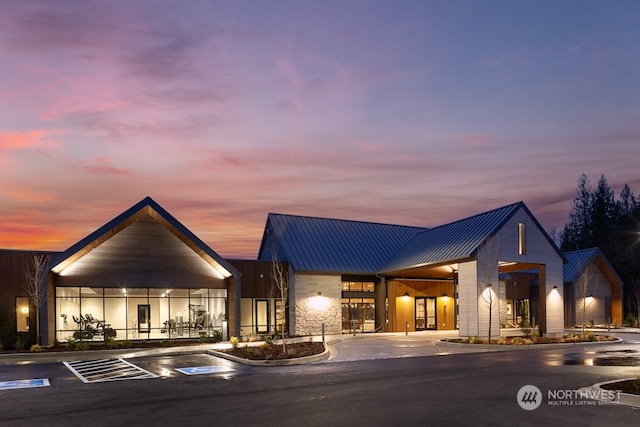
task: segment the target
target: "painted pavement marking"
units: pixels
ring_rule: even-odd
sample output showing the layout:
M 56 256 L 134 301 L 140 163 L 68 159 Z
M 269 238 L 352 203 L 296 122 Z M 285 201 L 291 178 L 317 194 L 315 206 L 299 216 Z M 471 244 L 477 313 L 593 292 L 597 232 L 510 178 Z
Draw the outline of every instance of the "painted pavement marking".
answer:
M 43 387 L 50 386 L 49 379 L 30 379 L 28 380 L 17 380 L 0 382 L 0 390 L 17 389 L 32 388 L 39 387 Z
M 119 358 L 117 359 L 106 359 L 83 361 L 63 362 L 63 364 L 85 383 L 89 383 L 124 380 L 157 378 L 158 376 L 135 365 L 125 360 Z
M 208 374 L 226 372 L 234 371 L 234 369 L 232 368 L 221 366 L 204 366 L 200 367 L 194 367 L 180 368 L 176 368 L 176 371 L 180 372 L 186 375 L 193 375 Z

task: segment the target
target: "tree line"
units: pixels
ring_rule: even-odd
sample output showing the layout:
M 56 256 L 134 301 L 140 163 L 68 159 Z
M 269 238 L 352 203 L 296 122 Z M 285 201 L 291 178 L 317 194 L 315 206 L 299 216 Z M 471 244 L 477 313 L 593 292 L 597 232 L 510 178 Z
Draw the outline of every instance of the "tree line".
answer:
M 556 239 L 563 252 L 599 247 L 624 283 L 624 304 L 628 322 L 637 324 L 640 313 L 640 202 L 635 197 L 628 184 L 625 184 L 617 199 L 603 174 L 599 179 L 594 190 L 588 178 L 584 172 L 579 178 L 575 196 L 571 203 L 569 221 Z

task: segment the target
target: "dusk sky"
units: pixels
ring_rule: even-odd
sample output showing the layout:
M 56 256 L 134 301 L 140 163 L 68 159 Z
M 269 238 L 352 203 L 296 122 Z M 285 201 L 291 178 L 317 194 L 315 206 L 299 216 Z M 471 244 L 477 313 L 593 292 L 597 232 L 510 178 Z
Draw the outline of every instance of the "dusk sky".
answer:
M 0 1 L 0 249 L 64 250 L 149 195 L 220 255 L 255 259 L 268 212 L 316 216 L 431 227 L 522 200 L 547 230 L 565 226 L 579 176 L 585 172 L 594 186 L 603 173 L 617 196 L 626 182 L 637 197 L 640 185 L 640 1 L 353 1 L 196 1 Z

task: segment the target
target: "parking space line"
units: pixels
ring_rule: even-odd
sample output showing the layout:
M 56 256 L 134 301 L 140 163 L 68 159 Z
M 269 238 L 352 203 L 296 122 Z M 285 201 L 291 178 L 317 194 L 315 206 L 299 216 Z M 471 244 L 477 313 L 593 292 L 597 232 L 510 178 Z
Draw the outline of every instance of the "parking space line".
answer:
M 176 368 L 176 371 L 180 372 L 186 375 L 196 375 L 205 374 L 220 373 L 234 371 L 234 369 L 229 367 L 219 366 L 204 366 L 200 367 L 194 367 L 180 368 Z
M 27 380 L 17 380 L 0 382 L 0 390 L 19 389 L 30 388 L 43 387 L 50 386 L 49 379 L 29 379 Z
M 85 361 L 63 362 L 63 364 L 85 383 L 90 383 L 111 381 L 135 379 L 144 379 L 157 378 L 158 376 L 123 359 L 106 359 Z

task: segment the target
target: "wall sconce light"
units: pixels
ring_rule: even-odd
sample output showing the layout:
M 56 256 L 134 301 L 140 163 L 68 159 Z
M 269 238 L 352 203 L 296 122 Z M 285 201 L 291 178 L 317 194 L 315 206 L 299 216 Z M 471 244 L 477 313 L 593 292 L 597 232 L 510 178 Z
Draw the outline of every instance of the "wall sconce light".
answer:
M 558 287 L 559 286 L 555 285 L 554 284 L 553 289 L 558 289 Z
M 322 294 L 322 292 L 318 291 L 317 294 L 317 296 L 321 296 Z
M 447 292 L 445 292 L 441 295 L 444 297 L 448 297 L 448 296 Z
M 593 298 L 593 296 L 594 295 L 591 294 L 587 295 L 587 298 Z
M 409 293 L 408 292 L 404 292 L 404 297 L 409 297 Z
M 488 285 L 487 283 L 487 288 L 492 287 L 492 285 L 490 282 Z

